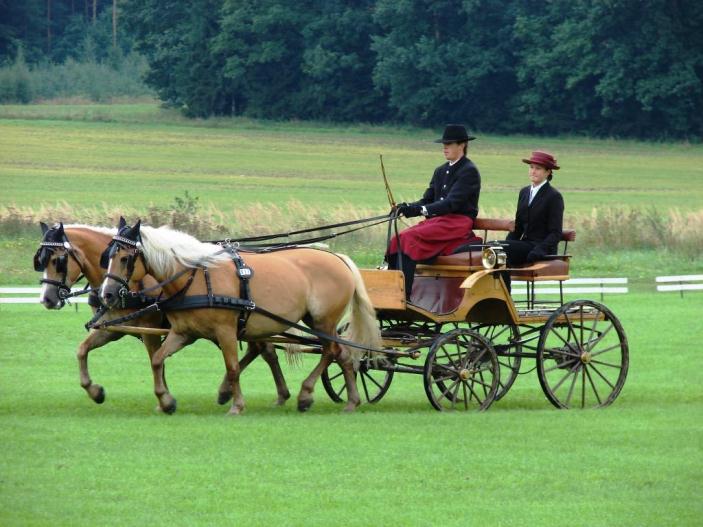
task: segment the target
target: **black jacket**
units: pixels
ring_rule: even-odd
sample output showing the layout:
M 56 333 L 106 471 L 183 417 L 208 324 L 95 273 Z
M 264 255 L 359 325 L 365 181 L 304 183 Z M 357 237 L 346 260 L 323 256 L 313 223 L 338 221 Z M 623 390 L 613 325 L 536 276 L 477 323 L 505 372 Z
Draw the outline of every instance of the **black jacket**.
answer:
M 456 163 L 450 167 L 448 162 L 438 167 L 435 171 L 429 185 L 421 200 L 414 203 L 418 205 L 424 205 L 428 212 L 428 217 L 439 216 L 451 213 L 462 214 L 475 219 L 478 213 L 478 205 L 480 190 L 480 175 L 476 166 L 467 157 L 463 157 Z
M 530 191 L 530 186 L 520 189 L 515 220 L 515 230 L 507 235 L 507 240 L 526 240 L 537 244 L 532 251 L 541 256 L 549 254 L 556 254 L 558 242 L 561 240 L 564 205 L 562 195 L 547 182 L 540 189 L 534 198 L 532 204 L 528 206 Z

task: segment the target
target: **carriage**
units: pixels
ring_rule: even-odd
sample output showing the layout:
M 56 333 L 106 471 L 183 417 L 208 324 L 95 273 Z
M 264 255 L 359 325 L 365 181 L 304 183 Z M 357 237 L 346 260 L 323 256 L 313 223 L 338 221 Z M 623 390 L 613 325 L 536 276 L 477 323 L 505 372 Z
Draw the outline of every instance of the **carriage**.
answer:
M 428 399 L 434 409 L 455 411 L 484 410 L 504 396 L 524 369 L 524 359 L 534 359 L 539 381 L 547 399 L 558 408 L 583 408 L 608 406 L 617 398 L 625 382 L 629 364 L 627 339 L 620 322 L 605 305 L 591 300 L 564 301 L 563 282 L 569 278 L 568 242 L 575 239 L 575 231 L 563 231 L 563 253 L 519 268 L 505 269 L 505 255 L 499 242 L 489 242 L 469 252 L 437 257 L 431 264 L 418 264 L 410 300 L 406 301 L 402 271 L 382 269 L 361 269 L 360 275 L 380 329 L 381 345 L 373 349 L 317 330 L 306 338 L 284 332 L 248 342 L 276 346 L 306 342 L 306 351 L 324 355 L 324 345 L 333 342 L 363 350 L 354 364 L 352 385 L 349 371 L 341 361 L 322 363 L 325 368 L 317 372 L 328 395 L 336 402 L 350 401 L 349 392 L 360 386 L 360 393 L 366 402 L 377 403 L 386 394 L 396 373 L 421 374 Z M 129 325 L 128 321 L 137 318 L 134 313 L 118 319 L 119 325 L 103 323 L 100 327 L 108 331 L 154 337 L 168 334 L 170 329 Z M 490 232 L 512 230 L 512 221 L 478 218 L 475 224 L 475 230 L 483 230 L 485 240 Z M 559 282 L 559 301 L 539 299 L 534 283 L 548 280 Z M 513 299 L 503 279 L 505 273 L 528 284 L 525 299 Z M 200 295 L 201 307 L 213 307 L 212 287 L 206 273 L 208 297 Z M 154 369 L 155 381 L 163 378 L 163 361 L 173 350 L 161 356 L 159 373 Z M 82 383 L 88 392 L 91 385 L 86 364 Z M 296 320 L 282 320 L 292 326 L 307 331 Z M 240 303 L 229 307 L 244 312 L 250 308 Z M 127 266 L 134 268 L 136 249 Z M 171 407 L 160 399 L 161 408 L 167 411 Z M 118 245 L 129 240 L 117 235 Z M 179 296 L 191 285 L 178 288 Z M 263 310 L 266 316 L 276 318 L 276 314 Z M 176 281 L 166 277 L 160 285 Z M 69 271 L 64 263 L 64 282 Z
M 605 305 L 591 300 L 564 301 L 563 283 L 569 278 L 568 242 L 575 240 L 575 231 L 566 229 L 563 233 L 563 253 L 532 264 L 507 270 L 499 241 L 490 243 L 469 252 L 439 257 L 430 264 L 418 265 L 410 302 L 406 302 L 401 271 L 363 270 L 363 275 L 381 326 L 386 357 L 380 361 L 368 356 L 357 366 L 357 374 L 366 402 L 376 403 L 389 391 L 395 372 L 422 375 L 426 396 L 436 410 L 484 410 L 505 395 L 521 373 L 524 359 L 534 359 L 539 381 L 546 397 L 557 408 L 608 406 L 617 398 L 625 382 L 629 361 L 627 338 L 618 319 Z M 338 382 L 340 372 L 332 364 L 321 378 L 329 396 L 336 401 L 344 400 L 344 386 Z M 513 230 L 513 221 L 479 218 L 474 225 L 477 230 L 484 230 L 484 240 L 488 232 Z M 556 281 L 559 285 L 559 300 L 539 300 L 535 284 L 541 281 Z M 507 271 L 513 279 L 524 281 L 527 287 L 525 298 L 514 300 L 501 277 Z

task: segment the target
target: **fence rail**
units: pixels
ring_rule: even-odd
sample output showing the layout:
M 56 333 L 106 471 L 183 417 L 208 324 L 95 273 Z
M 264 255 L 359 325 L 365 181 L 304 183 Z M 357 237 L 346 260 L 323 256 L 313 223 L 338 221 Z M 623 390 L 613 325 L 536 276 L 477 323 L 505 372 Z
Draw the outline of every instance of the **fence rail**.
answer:
M 39 304 L 39 295 L 41 291 L 41 287 L 31 287 L 27 286 L 7 287 L 0 287 L 0 304 Z M 88 301 L 87 297 L 75 297 L 70 299 L 70 303 L 87 303 Z M 76 287 L 71 289 L 72 292 L 81 291 L 83 287 Z
M 656 289 L 659 292 L 679 291 L 682 297 L 684 291 L 703 290 L 703 283 L 698 284 L 689 282 L 703 281 L 703 275 L 679 275 L 677 276 L 662 276 L 656 277 L 656 283 L 659 284 L 663 283 L 667 285 L 657 285 Z

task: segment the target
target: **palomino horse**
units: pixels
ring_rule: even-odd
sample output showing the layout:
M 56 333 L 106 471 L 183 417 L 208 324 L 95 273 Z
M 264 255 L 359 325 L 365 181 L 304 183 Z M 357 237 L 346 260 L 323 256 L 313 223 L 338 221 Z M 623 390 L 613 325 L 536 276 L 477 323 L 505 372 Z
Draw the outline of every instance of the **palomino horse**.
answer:
M 171 412 L 176 402 L 164 384 L 162 373 L 165 359 L 199 338 L 207 338 L 217 343 L 221 348 L 233 396 L 230 414 L 235 415 L 244 410 L 244 400 L 239 385 L 240 367 L 237 355 L 237 340 L 260 341 L 285 331 L 291 324 L 302 320 L 310 327 L 336 339 L 338 323 L 350 305 L 350 339 L 362 346 L 378 348 L 381 340 L 376 318 L 359 271 L 349 258 L 313 248 L 295 248 L 265 253 L 245 253 L 246 263 L 235 265 L 233 258 L 240 257 L 214 245 L 202 243 L 187 234 L 165 228 L 140 227 L 140 222 L 130 228 L 121 220 L 118 233 L 109 249 L 109 268 L 100 291 L 101 300 L 108 306 L 115 304 L 125 283 L 130 280 L 139 280 L 147 273 L 159 280 L 166 296 L 176 301 L 165 309 L 172 329 L 152 359 L 156 396 L 162 409 Z M 334 359 L 339 363 L 344 373 L 348 397 L 347 411 L 354 410 L 360 403 L 353 370 L 353 359 L 362 353 L 322 338 L 322 359 L 303 382 L 298 397 L 298 409 L 305 412 L 313 402 L 312 394 L 318 377 Z M 249 311 L 247 317 L 239 316 L 245 311 L 240 301 L 248 289 L 257 309 Z M 238 275 L 251 275 L 247 286 L 242 285 Z M 273 313 L 276 319 L 263 315 L 259 309 Z M 196 299 L 206 299 L 200 306 L 192 303 Z
M 102 282 L 105 271 L 100 266 L 101 254 L 111 241 L 117 230 L 83 225 L 64 225 L 60 223 L 50 228 L 41 222 L 43 239 L 34 259 L 35 270 L 43 272 L 40 302 L 48 309 L 59 309 L 65 305 L 64 297 L 82 274 L 96 293 Z M 77 355 L 80 373 L 80 383 L 92 400 L 99 404 L 104 403 L 105 393 L 103 386 L 92 382 L 88 368 L 88 355 L 90 351 L 123 337 L 125 333 L 96 329 L 92 329 L 78 347 Z M 270 366 L 278 392 L 277 404 L 283 404 L 290 396 L 276 354 L 272 346 L 260 344 L 249 347 L 242 361 L 243 368 L 261 353 Z M 134 326 L 145 328 L 163 328 L 166 322 L 161 312 L 145 314 L 129 323 Z M 161 336 L 144 333 L 141 338 L 151 359 L 161 344 Z M 100 320 L 115 319 L 136 311 L 136 306 L 125 309 L 117 308 L 106 312 Z M 230 383 L 225 375 L 218 394 L 218 403 L 223 404 L 231 398 Z M 147 275 L 138 282 L 130 284 L 130 289 L 135 291 L 158 284 L 154 279 Z M 90 302 L 95 313 L 98 302 Z M 161 290 L 151 291 L 151 295 L 157 295 Z

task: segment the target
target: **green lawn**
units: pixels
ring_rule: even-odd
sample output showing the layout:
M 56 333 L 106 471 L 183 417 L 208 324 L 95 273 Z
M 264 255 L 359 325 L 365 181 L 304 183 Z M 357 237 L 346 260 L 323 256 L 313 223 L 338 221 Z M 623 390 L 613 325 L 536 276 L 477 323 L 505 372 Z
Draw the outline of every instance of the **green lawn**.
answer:
M 138 341 L 128 338 L 95 352 L 90 363 L 94 381 L 105 385 L 108 400 L 99 407 L 79 388 L 74 353 L 88 315 L 87 307 L 48 313 L 38 306 L 3 306 L 0 310 L 3 352 L 0 356 L 0 441 L 4 450 L 0 460 L 0 525 L 211 525 L 215 522 L 266 525 L 699 525 L 703 509 L 698 490 L 703 476 L 701 375 L 703 360 L 697 345 L 703 338 L 701 294 L 634 294 L 606 297 L 605 303 L 620 317 L 630 342 L 630 369 L 625 388 L 613 407 L 589 411 L 556 411 L 545 399 L 533 372 L 522 376 L 505 398 L 481 414 L 440 414 L 429 407 L 419 377 L 397 375 L 387 396 L 376 405 L 363 405 L 355 415 L 342 415 L 318 384 L 316 403 L 308 414 L 298 414 L 292 401 L 282 408 L 271 407 L 276 393 L 264 362 L 253 364 L 242 380 L 248 410 L 239 418 L 227 418 L 214 401 L 223 370 L 220 354 L 211 344 L 198 343 L 168 360 L 168 381 L 180 405 L 175 416 L 157 415 L 146 354 Z M 312 365 L 310 356 L 302 369 L 283 367 L 293 393 Z
M 0 180 L 3 190 L 3 203 L 34 207 L 64 201 L 75 207 L 105 204 L 132 209 L 155 204 L 164 206 L 186 190 L 226 212 L 255 201 L 280 205 L 296 199 L 316 209 L 330 209 L 341 204 L 387 210 L 387 203 L 377 156 L 382 153 L 393 190 L 398 200 L 418 200 L 434 168 L 443 161 L 440 146 L 432 142 L 441 130 L 403 129 L 362 125 L 348 126 L 308 123 L 270 123 L 243 119 L 187 121 L 154 105 L 40 106 L 0 106 Z M 595 207 L 629 205 L 698 211 L 703 195 L 703 146 L 683 143 L 662 144 L 580 138 L 501 137 L 481 134 L 471 145 L 470 155 L 482 173 L 481 207 L 484 213 L 497 210 L 513 212 L 518 189 L 528 183 L 526 166 L 519 161 L 533 149 L 546 148 L 556 153 L 562 167 L 553 181 L 566 197 L 567 211 L 574 222 Z

